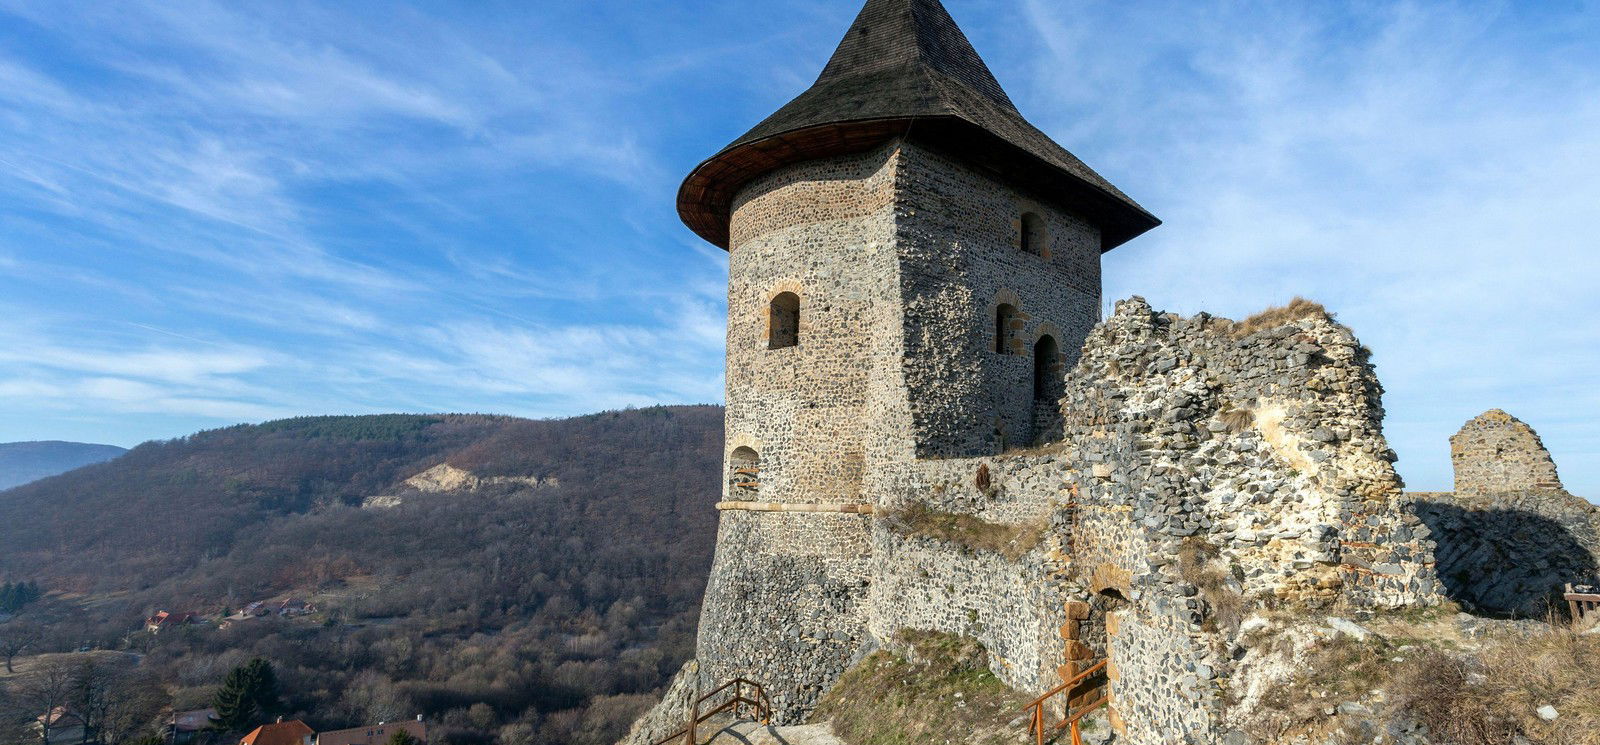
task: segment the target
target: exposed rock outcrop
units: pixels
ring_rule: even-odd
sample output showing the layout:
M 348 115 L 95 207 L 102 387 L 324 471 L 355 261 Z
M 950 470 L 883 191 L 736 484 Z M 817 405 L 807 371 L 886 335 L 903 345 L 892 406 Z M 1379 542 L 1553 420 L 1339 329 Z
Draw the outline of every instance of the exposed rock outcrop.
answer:
M 468 471 L 443 463 L 406 480 L 405 485 L 425 493 L 443 493 L 467 491 L 475 491 L 485 487 L 505 485 L 519 485 L 536 488 L 557 486 L 558 482 L 553 477 L 545 479 L 534 477 L 494 477 L 482 478 Z

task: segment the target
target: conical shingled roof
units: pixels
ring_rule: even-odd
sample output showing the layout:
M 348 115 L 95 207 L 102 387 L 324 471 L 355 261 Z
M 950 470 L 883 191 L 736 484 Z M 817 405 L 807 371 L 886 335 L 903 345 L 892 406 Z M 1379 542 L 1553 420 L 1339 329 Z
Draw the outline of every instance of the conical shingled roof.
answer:
M 1101 229 L 1107 251 L 1158 225 L 1158 220 L 1077 158 L 1026 121 L 939 0 L 869 0 L 814 86 L 694 170 L 679 191 L 679 211 L 686 224 L 712 243 L 728 248 L 729 213 L 734 195 L 741 186 L 764 173 L 799 161 L 865 151 L 897 136 L 907 136 L 977 162 L 1083 216 Z

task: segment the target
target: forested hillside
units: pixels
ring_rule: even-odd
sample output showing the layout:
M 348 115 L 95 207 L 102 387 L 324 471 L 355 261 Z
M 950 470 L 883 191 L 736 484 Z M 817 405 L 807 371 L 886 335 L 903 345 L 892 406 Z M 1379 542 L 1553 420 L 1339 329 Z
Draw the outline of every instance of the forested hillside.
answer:
M 0 443 L 0 491 L 62 473 L 87 465 L 107 461 L 127 452 L 123 448 L 107 445 L 51 441 L 47 442 L 30 442 Z
M 200 433 L 180 440 L 142 445 L 120 459 L 12 490 L 0 504 L 0 579 L 37 582 L 50 594 L 11 623 L 48 622 L 50 646 L 145 650 L 144 666 L 162 679 L 179 708 L 203 706 L 229 669 L 255 656 L 277 666 L 289 710 L 320 729 L 426 714 L 456 742 L 609 743 L 688 654 L 713 545 L 722 436 L 720 407 L 683 407 L 615 412 L 557 422 L 480 416 L 396 416 L 300 419 Z M 218 620 L 257 601 L 289 598 L 312 605 L 304 618 L 273 615 L 219 625 Z M 199 613 L 208 623 L 141 633 L 145 617 L 158 610 Z M 406 481 L 444 463 L 472 477 L 468 483 L 417 488 Z

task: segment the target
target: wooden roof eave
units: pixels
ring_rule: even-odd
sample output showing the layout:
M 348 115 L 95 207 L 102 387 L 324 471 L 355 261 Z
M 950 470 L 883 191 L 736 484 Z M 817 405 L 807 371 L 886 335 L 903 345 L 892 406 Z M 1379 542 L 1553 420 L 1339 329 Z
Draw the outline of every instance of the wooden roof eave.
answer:
M 946 116 L 843 121 L 798 129 L 730 147 L 700 164 L 683 183 L 678 194 L 678 210 L 684 223 L 704 239 L 726 250 L 730 249 L 729 223 L 732 204 L 740 189 L 763 174 L 798 162 L 862 153 L 902 135 L 980 167 L 1032 191 L 1067 210 L 1081 215 L 1102 231 L 1102 251 L 1109 251 L 1161 224 L 1153 215 L 979 126 L 960 117 Z

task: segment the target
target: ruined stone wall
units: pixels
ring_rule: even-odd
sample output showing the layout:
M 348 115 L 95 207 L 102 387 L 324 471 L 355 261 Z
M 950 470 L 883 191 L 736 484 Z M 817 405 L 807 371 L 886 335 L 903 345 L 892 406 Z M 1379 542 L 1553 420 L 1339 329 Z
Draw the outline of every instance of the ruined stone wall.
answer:
M 1411 495 L 1418 503 L 1418 512 L 1437 540 L 1438 573 L 1446 595 L 1470 611 L 1543 620 L 1553 614 L 1563 618 L 1567 611 L 1560 595 L 1565 584 L 1600 584 L 1600 509 L 1582 499 L 1562 492 L 1516 492 L 1491 494 L 1422 493 Z
M 904 311 L 904 393 L 911 407 L 917 457 L 967 457 L 988 455 L 1033 442 L 1036 430 L 1034 398 L 1035 344 L 1046 334 L 1057 342 L 1057 355 L 1049 362 L 1050 374 L 1058 381 L 1076 360 L 1076 352 L 1099 316 L 1101 279 L 1099 231 L 1081 219 L 956 160 L 911 143 L 904 146 L 898 172 L 898 248 L 901 267 L 899 292 Z M 1003 343 L 1005 354 L 997 353 L 996 308 L 1005 303 L 1019 311 Z M 1038 254 L 1023 250 L 1020 239 L 1023 214 L 1039 216 Z M 1045 397 L 1043 411 L 1053 416 L 1058 388 Z
M 1113 593 L 1130 601 L 1107 631 L 1117 674 L 1113 688 L 1120 724 L 1133 742 L 1158 742 L 1176 733 L 1209 741 L 1223 704 L 1216 692 L 1229 672 L 1227 614 L 1265 603 L 1314 607 L 1342 602 L 1368 607 L 1424 605 L 1437 601 L 1428 531 L 1410 511 L 1381 431 L 1381 390 L 1357 340 L 1318 309 L 1302 308 L 1244 326 L 1202 315 L 1188 319 L 1153 312 L 1142 300 L 1120 302 L 1115 316 L 1092 333 L 1062 402 L 1066 450 L 1079 492 L 1071 543 L 1073 567 L 1091 593 Z
M 1470 421 L 1450 440 L 1456 492 L 1462 494 L 1484 494 L 1563 489 L 1554 461 L 1534 430 L 1523 422 L 1501 410 L 1495 408 Z
M 923 460 L 875 467 L 866 480 L 878 506 L 866 623 L 874 639 L 889 645 L 900 628 L 927 629 L 973 636 L 992 651 L 995 674 L 1019 690 L 1041 692 L 1110 651 L 1119 724 L 1132 743 L 1163 742 L 1173 734 L 1212 738 L 1224 704 L 1218 694 L 1231 670 L 1224 608 L 1349 605 L 1390 608 L 1431 604 L 1438 599 L 1429 531 L 1410 510 L 1381 431 L 1381 389 L 1358 341 L 1318 309 L 1279 315 L 1249 327 L 1205 316 L 1188 319 L 1157 313 L 1135 298 L 1091 334 L 1061 399 L 1064 439 L 1036 450 L 989 458 Z M 1044 539 L 1017 558 L 904 532 L 886 524 L 897 509 L 911 502 L 1000 525 L 1045 525 Z M 1193 576 L 1182 556 L 1202 555 L 1211 578 Z
M 1557 475 L 1555 462 L 1535 431 L 1527 424 L 1497 408 L 1470 421 L 1450 441 L 1458 492 L 1413 494 L 1418 511 L 1437 541 L 1438 572 L 1448 597 L 1470 610 L 1490 614 L 1537 618 L 1562 617 L 1568 612 L 1560 597 L 1565 584 L 1593 584 L 1600 580 L 1600 508 L 1563 490 Z
M 940 631 L 975 638 L 991 653 L 991 668 L 1002 681 L 1021 691 L 1042 691 L 1054 686 L 1065 652 L 1060 630 L 1063 604 L 1077 595 L 1065 580 L 1068 490 L 1066 465 L 1052 455 L 1021 455 L 979 459 L 925 460 L 886 467 L 872 473 L 873 493 L 882 495 L 873 532 L 873 564 L 868 607 L 868 629 L 879 644 L 893 648 L 895 635 L 903 629 Z M 1025 542 L 1012 548 L 1018 557 L 906 532 L 895 524 L 897 511 L 915 500 L 940 513 L 968 515 L 994 526 L 1017 527 Z M 978 469 L 986 471 L 987 487 L 979 487 Z
M 1136 607 L 1111 613 L 1106 620 L 1111 664 L 1109 671 L 1113 699 L 1112 724 L 1129 742 L 1141 745 L 1174 742 L 1215 743 L 1221 702 L 1216 690 L 1218 675 L 1208 641 L 1192 620 L 1196 613 L 1187 599 L 1160 597 L 1145 599 Z
M 1427 532 L 1408 508 L 1382 432 L 1381 388 L 1355 336 L 1316 308 L 1246 334 L 1233 322 L 1202 315 L 1188 319 L 1154 312 L 1139 299 L 1120 303 L 1117 317 L 1095 330 L 1063 403 L 1066 439 L 1091 476 L 1080 484 L 1087 509 L 1074 545 L 1115 554 L 1127 541 L 1123 509 L 1153 549 L 1148 567 L 1122 567 L 1133 572 L 1169 570 L 1180 546 L 1191 540 L 1211 545 L 1235 572 L 1245 596 L 1325 604 L 1341 598 L 1361 606 L 1400 607 L 1436 596 Z

